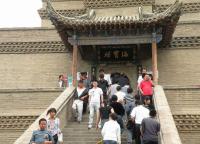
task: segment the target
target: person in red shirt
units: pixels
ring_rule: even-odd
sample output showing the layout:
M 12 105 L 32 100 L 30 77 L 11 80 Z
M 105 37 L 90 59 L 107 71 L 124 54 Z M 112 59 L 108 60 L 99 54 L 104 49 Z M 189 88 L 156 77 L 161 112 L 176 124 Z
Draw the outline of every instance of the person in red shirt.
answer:
M 144 98 L 148 96 L 149 97 L 151 98 L 151 102 L 152 102 L 153 90 L 153 86 L 154 88 L 153 82 L 151 80 L 150 76 L 147 74 L 145 74 L 144 79 L 140 84 L 139 90 L 140 90 L 142 97 L 142 103 L 144 99 Z

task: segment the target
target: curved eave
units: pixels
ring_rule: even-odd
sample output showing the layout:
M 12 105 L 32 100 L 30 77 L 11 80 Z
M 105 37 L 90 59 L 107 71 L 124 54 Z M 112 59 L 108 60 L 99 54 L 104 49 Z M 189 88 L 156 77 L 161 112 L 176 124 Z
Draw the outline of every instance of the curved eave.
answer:
M 92 19 L 82 18 L 78 18 L 79 16 L 78 15 L 74 17 L 67 17 L 56 12 L 54 8 L 52 7 L 51 2 L 47 0 L 47 11 L 51 20 L 58 30 L 61 30 L 61 33 L 63 33 L 62 27 L 65 31 L 70 32 L 70 33 L 74 31 L 82 33 L 84 32 L 88 32 L 92 30 L 103 31 L 121 29 L 148 29 L 152 30 L 154 28 L 162 28 L 162 32 L 161 33 L 163 38 L 162 39 L 161 44 L 164 45 L 168 45 L 170 42 L 181 14 L 181 10 L 182 4 L 177 1 L 166 10 L 164 12 L 156 14 L 148 18 L 138 19 L 136 19 L 132 16 L 126 16 L 104 17 L 96 17 Z
M 56 12 L 54 8 L 52 6 L 50 1 L 47 1 L 47 11 L 52 21 L 53 19 L 54 21 L 54 22 L 65 25 L 67 28 L 76 29 L 80 29 L 80 27 L 91 26 L 100 26 L 101 24 L 101 29 L 104 27 L 108 27 L 105 25 L 127 25 L 134 24 L 153 25 L 158 24 L 163 22 L 168 21 L 169 18 L 173 20 L 175 17 L 175 19 L 180 17 L 181 5 L 182 4 L 177 1 L 165 11 L 161 13 L 157 14 L 154 15 L 148 18 L 139 19 L 135 19 L 135 17 L 131 16 L 124 16 L 106 17 L 97 17 L 93 19 L 87 19 L 72 17 L 67 17 Z

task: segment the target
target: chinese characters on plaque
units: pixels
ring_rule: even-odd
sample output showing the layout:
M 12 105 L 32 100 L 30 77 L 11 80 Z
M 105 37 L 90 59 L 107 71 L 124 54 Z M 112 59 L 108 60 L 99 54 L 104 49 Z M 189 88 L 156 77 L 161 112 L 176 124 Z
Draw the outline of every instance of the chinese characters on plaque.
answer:
M 99 51 L 99 60 L 102 61 L 135 61 L 136 57 L 136 49 L 134 48 L 100 48 Z

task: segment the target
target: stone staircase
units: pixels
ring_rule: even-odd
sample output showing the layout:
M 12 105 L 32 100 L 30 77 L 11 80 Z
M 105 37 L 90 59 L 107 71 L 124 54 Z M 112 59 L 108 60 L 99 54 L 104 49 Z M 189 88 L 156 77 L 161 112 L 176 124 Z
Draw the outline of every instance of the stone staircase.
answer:
M 1 110 L 0 117 L 0 144 L 13 144 L 14 142 L 37 118 L 56 98 L 61 93 L 61 89 L 28 89 L 20 90 L 12 89 L 6 90 L 0 90 L 0 112 Z
M 89 115 L 87 114 L 86 113 L 83 117 L 83 122 L 80 123 L 80 124 L 77 122 L 72 122 L 72 121 L 68 123 L 66 127 L 64 128 L 62 132 L 63 132 L 64 140 L 64 144 L 95 144 L 102 139 L 101 132 L 101 130 L 99 129 L 97 130 L 93 127 L 92 129 L 88 129 L 88 123 Z M 126 130 L 122 135 L 122 144 L 126 144 Z M 94 121 L 95 123 L 95 120 Z
M 180 88 L 165 88 L 165 92 L 171 109 L 173 116 L 183 144 L 199 144 L 200 142 L 200 136 L 199 138 L 200 132 L 200 106 L 199 108 L 200 100 L 200 89 L 197 87 L 184 87 Z

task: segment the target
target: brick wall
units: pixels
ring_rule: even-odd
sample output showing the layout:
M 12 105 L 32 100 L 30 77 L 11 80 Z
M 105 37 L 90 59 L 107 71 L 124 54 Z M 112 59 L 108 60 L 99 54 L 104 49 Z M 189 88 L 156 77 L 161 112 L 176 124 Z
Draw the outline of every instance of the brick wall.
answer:
M 200 83 L 199 75 L 200 73 L 200 62 L 199 64 L 200 58 L 200 49 L 194 49 L 190 48 L 192 49 L 169 49 L 163 50 L 159 49 L 158 52 L 158 59 L 159 79 L 159 83 L 162 85 L 199 85 Z M 142 62 L 144 66 L 145 65 L 151 67 L 151 59 L 149 59 Z
M 71 62 L 71 55 L 67 53 L 52 53 L 48 54 L 1 54 L 0 57 L 0 81 L 1 89 L 8 88 L 34 88 L 57 87 L 58 75 L 63 73 L 67 73 L 71 72 L 70 68 Z

